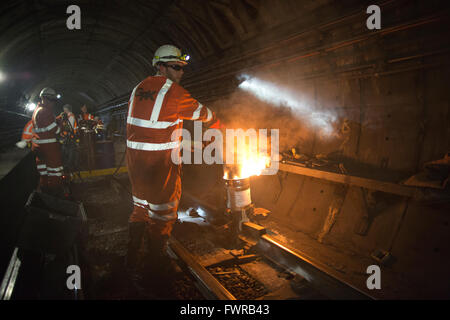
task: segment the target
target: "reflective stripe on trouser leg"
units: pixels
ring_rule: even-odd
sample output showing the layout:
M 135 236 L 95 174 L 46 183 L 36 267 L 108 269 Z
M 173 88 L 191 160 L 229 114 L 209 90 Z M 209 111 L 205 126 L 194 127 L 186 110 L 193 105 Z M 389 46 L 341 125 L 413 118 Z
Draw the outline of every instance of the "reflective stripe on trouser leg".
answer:
M 48 177 L 47 182 L 47 188 L 59 188 L 62 184 L 62 173 L 63 169 L 60 145 L 59 143 L 49 143 L 47 144 L 43 144 L 39 146 L 39 150 L 38 152 L 40 161 L 42 161 L 37 165 L 46 165 L 46 169 L 47 173 L 46 177 Z
M 35 161 L 37 170 L 40 176 L 39 181 L 39 186 L 41 190 L 41 191 L 45 191 L 48 186 L 48 182 L 47 167 L 44 161 L 43 155 L 38 151 L 34 153 L 36 154 L 36 156 Z
M 58 177 L 62 176 L 63 168 L 62 166 L 56 168 L 48 167 L 47 166 L 48 176 L 60 176 Z
M 173 163 L 171 159 L 171 150 L 151 152 L 136 150 L 128 148 L 126 155 L 128 171 L 134 197 L 134 206 L 129 221 L 134 222 L 146 221 L 149 224 L 157 224 L 163 226 L 159 229 L 165 232 L 170 232 L 170 226 L 175 222 L 177 217 L 176 213 L 179 199 L 181 198 L 181 167 Z
M 137 198 L 138 197 L 133 196 L 133 201 L 134 205 L 140 208 L 146 209 L 148 214 L 149 218 L 164 221 L 176 220 L 178 216 L 177 215 L 177 211 L 179 200 L 175 200 L 167 203 L 158 204 L 154 204 L 150 203 L 145 200 Z
M 37 166 L 37 170 L 40 176 L 43 176 L 48 174 L 47 167 L 45 164 L 38 164 Z

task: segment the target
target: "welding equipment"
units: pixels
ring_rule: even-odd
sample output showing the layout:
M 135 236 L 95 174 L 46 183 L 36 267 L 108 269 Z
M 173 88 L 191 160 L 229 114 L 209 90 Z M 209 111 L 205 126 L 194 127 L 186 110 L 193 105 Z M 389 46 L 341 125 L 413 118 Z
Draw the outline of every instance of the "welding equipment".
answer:
M 230 230 L 232 239 L 230 240 L 237 242 L 239 233 L 242 231 L 242 223 L 249 221 L 249 217 L 252 216 L 254 209 L 254 204 L 252 203 L 250 189 L 250 177 L 242 178 L 236 177 L 233 173 L 237 166 L 226 165 L 224 168 L 224 179 L 226 190 L 226 203 L 227 211 L 231 218 L 231 223 Z

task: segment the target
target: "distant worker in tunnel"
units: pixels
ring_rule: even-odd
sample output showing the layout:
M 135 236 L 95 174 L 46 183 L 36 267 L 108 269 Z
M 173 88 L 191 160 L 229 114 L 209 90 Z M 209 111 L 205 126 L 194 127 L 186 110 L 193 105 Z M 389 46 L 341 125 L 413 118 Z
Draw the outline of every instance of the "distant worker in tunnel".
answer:
M 83 105 L 81 108 L 81 113 L 78 118 L 79 121 L 86 120 L 94 120 L 94 116 L 88 112 L 88 109 L 86 105 Z
M 155 75 L 146 78 L 133 89 L 128 105 L 127 128 L 127 166 L 132 189 L 134 207 L 129 220 L 129 241 L 127 259 L 127 268 L 131 271 L 136 271 L 139 250 L 143 236 L 147 231 L 149 247 L 148 252 L 154 264 L 149 267 L 157 272 L 170 266 L 170 261 L 166 255 L 166 246 L 174 224 L 177 219 L 177 210 L 181 195 L 181 166 L 173 163 L 171 157 L 172 150 L 180 147 L 180 141 L 171 141 L 171 136 L 174 130 L 182 128 L 184 120 L 198 120 L 212 125 L 216 120 L 215 113 L 192 97 L 179 83 L 184 73 L 183 67 L 187 65 L 186 56 L 181 53 L 180 49 L 172 45 L 163 45 L 156 50 L 152 63 L 157 71 Z
M 33 121 L 31 120 L 29 120 L 25 126 L 22 133 L 21 140 L 15 144 L 17 145 L 16 146 L 22 149 L 28 147 L 30 147 L 33 134 L 32 129 L 33 131 Z
M 63 170 L 60 143 L 57 140 L 57 135 L 61 131 L 56 122 L 54 111 L 57 99 L 56 91 L 51 88 L 44 88 L 40 93 L 41 100 L 34 111 L 32 118 L 33 126 L 32 149 L 36 157 L 36 163 L 37 169 L 40 175 L 39 187 L 40 191 L 59 196 L 63 194 L 62 179 L 62 174 Z
M 57 119 L 61 119 L 62 123 L 64 124 L 63 131 L 74 134 L 77 132 L 77 123 L 75 115 L 72 112 L 72 106 L 66 103 L 63 107 L 63 111 L 57 118 Z
M 72 112 L 72 106 L 66 103 L 63 107 L 63 112 L 56 118 L 61 128 L 60 139 L 62 150 L 62 157 L 64 169 L 66 174 L 69 175 L 74 171 L 77 166 L 77 135 L 78 127 L 75 115 Z

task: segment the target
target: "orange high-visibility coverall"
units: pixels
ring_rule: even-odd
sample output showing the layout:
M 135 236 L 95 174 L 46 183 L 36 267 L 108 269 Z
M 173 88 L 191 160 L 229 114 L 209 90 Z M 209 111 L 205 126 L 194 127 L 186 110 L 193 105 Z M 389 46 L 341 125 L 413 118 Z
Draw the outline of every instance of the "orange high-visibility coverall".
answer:
M 72 128 L 74 133 L 77 133 L 77 122 L 75 116 L 72 112 L 68 112 L 68 119 Z
M 31 120 L 29 121 L 28 121 L 23 130 L 23 131 L 22 135 L 21 140 L 26 141 L 31 141 L 33 134 L 32 130 L 33 128 L 33 121 Z
M 173 225 L 177 218 L 177 209 L 181 194 L 181 164 L 173 164 L 171 156 L 172 150 L 176 148 L 180 152 L 180 140 L 173 141 L 171 136 L 174 130 L 182 128 L 184 120 L 199 120 L 205 122 L 210 121 L 215 114 L 196 100 L 183 88 L 178 84 L 163 76 L 150 76 L 137 85 L 132 92 L 128 106 L 127 127 L 127 166 L 132 189 L 134 207 L 129 222 L 148 222 L 149 232 L 155 234 L 170 235 Z
M 72 133 L 76 135 L 78 127 L 77 122 L 75 116 L 72 112 L 68 112 L 67 115 L 67 122 L 63 120 L 63 114 L 60 114 L 60 115 L 56 117 L 58 123 L 59 122 L 60 122 L 62 126 L 62 130 L 61 134 L 63 137 L 67 136 Z M 72 132 L 66 130 L 69 130 L 69 123 L 71 128 Z
M 79 121 L 86 120 L 94 120 L 94 116 L 92 114 L 88 113 L 83 113 L 81 114 L 80 114 L 78 119 Z
M 33 127 L 32 150 L 35 152 L 37 169 L 40 175 L 40 180 L 39 185 L 42 191 L 57 190 L 62 184 L 62 174 L 63 170 L 60 146 L 60 144 L 57 140 L 56 137 L 60 130 L 52 110 L 48 107 L 43 107 L 40 103 L 32 115 Z

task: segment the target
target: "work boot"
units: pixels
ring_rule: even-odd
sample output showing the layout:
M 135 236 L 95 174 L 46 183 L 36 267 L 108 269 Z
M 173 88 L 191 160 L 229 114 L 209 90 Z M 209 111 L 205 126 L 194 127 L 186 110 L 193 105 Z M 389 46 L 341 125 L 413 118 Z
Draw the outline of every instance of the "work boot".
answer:
M 128 226 L 129 226 L 129 233 L 128 246 L 126 260 L 125 264 L 127 269 L 134 270 L 138 269 L 139 251 L 141 245 L 146 225 L 145 222 L 130 222 Z
M 168 240 L 168 236 L 162 236 L 157 239 L 148 239 L 147 248 L 148 252 L 147 253 L 146 266 L 144 267 L 145 273 L 145 277 L 144 282 L 146 283 L 146 287 L 158 292 L 159 299 L 174 299 L 176 285 L 176 281 L 182 277 L 183 273 L 176 263 L 167 253 Z
M 142 276 L 139 271 L 139 249 L 140 249 L 146 225 L 145 222 L 129 222 L 129 233 L 128 248 L 125 263 L 128 278 L 133 286 L 140 291 L 142 290 Z

